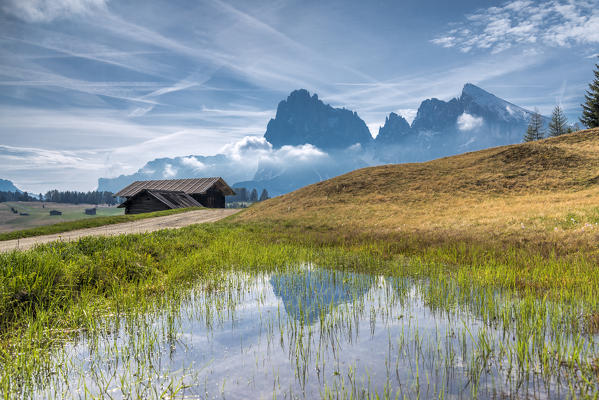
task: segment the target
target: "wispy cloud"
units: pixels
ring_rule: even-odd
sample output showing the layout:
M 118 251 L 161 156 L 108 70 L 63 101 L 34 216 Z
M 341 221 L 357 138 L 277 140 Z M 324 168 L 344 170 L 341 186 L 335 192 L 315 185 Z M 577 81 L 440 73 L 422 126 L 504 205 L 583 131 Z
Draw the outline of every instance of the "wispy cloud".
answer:
M 97 43 L 68 34 L 47 30 L 36 26 L 29 28 L 30 39 L 4 34 L 0 36 L 0 40 L 12 46 L 24 45 L 47 51 L 26 53 L 19 55 L 24 61 L 62 58 L 83 59 L 111 65 L 151 76 L 163 78 L 167 78 L 166 67 L 156 62 L 150 63 L 143 57 L 156 54 L 156 50 L 120 51 L 111 46 Z
M 463 84 L 467 82 L 478 83 L 498 78 L 514 72 L 520 71 L 545 61 L 545 57 L 541 55 L 534 57 L 515 56 L 506 58 L 499 55 L 485 55 L 477 60 L 465 65 L 441 68 L 423 73 L 410 74 L 397 76 L 388 81 L 372 83 L 366 82 L 355 84 L 339 84 L 340 89 L 329 93 L 323 93 L 322 98 L 335 104 L 357 109 L 370 128 L 381 125 L 390 111 L 396 111 L 410 121 L 414 118 L 419 104 L 424 99 L 434 97 L 446 100 L 459 95 Z
M 73 167 L 91 169 L 101 167 L 100 163 L 92 163 L 86 162 L 84 158 L 76 154 L 78 153 L 71 151 L 61 151 L 27 147 L 20 147 L 0 145 L 0 159 L 6 162 L 5 168 L 9 169 L 20 168 L 40 168 L 50 166 Z
M 6 2 L 2 7 L 3 11 L 14 15 L 28 22 L 48 22 L 58 18 L 64 18 L 76 15 L 87 14 L 105 8 L 107 0 L 6 0 Z
M 582 45 L 599 43 L 599 2 L 595 0 L 570 0 L 566 2 L 558 0 L 539 2 L 534 2 L 530 0 L 515 0 L 507 2 L 500 6 L 482 9 L 466 16 L 465 20 L 454 24 L 448 32 L 431 40 L 435 44 L 447 48 L 457 48 L 461 51 L 467 53 L 474 49 L 488 50 L 494 53 L 499 53 L 516 46 L 526 46 L 530 47 L 549 46 L 561 47 L 576 44 Z
M 597 13 L 592 9 L 598 0 L 550 1 L 542 4 L 526 0 L 507 2 L 498 7 L 475 11 L 434 39 L 435 45 L 462 50 L 439 53 L 437 46 L 424 46 L 441 14 L 418 7 L 402 14 L 406 5 L 400 2 L 353 2 L 349 8 L 346 1 L 312 2 L 289 0 L 258 4 L 227 0 L 199 0 L 190 2 L 81 0 L 0 0 L 0 143 L 14 147 L 44 149 L 81 160 L 66 160 L 76 175 L 36 153 L 29 153 L 9 166 L 20 171 L 8 176 L 8 159 L 0 159 L 0 168 L 8 178 L 18 176 L 17 184 L 36 181 L 36 177 L 65 176 L 64 186 L 92 190 L 98 176 L 108 177 L 133 172 L 148 161 L 160 157 L 215 154 L 228 144 L 250 135 L 251 139 L 235 146 L 254 155 L 241 157 L 243 161 L 273 158 L 292 157 L 292 152 L 309 153 L 311 149 L 289 149 L 290 155 L 263 148 L 259 140 L 278 103 L 293 89 L 306 88 L 333 106 L 355 110 L 374 133 L 392 110 L 412 120 L 421 101 L 431 97 L 447 99 L 458 95 L 465 81 L 489 87 L 511 83 L 515 88 L 495 93 L 520 105 L 549 108 L 556 97 L 576 111 L 586 84 L 591 60 L 576 60 L 577 69 L 570 67 L 566 89 L 559 91 L 563 76 L 549 83 L 550 73 L 545 73 L 555 61 L 548 52 L 528 56 L 519 46 L 555 45 L 567 56 L 566 47 L 578 43 L 596 43 L 593 29 Z M 400 30 L 415 13 L 422 23 L 421 32 Z M 468 2 L 455 2 L 455 12 L 470 12 Z M 188 158 L 186 167 L 200 169 L 197 158 Z M 19 166 L 31 167 L 46 159 L 48 167 L 28 170 Z M 534 67 L 536 79 L 521 78 Z M 584 56 L 598 52 L 594 46 L 587 46 Z M 533 89 L 523 89 L 523 84 L 541 84 Z M 84 165 L 100 166 L 93 171 Z
M 158 90 L 159 84 L 155 82 L 127 82 L 91 81 L 71 78 L 48 71 L 42 69 L 38 67 L 28 68 L 16 66 L 4 65 L 0 65 L 0 75 L 6 78 L 11 78 L 0 81 L 0 86 L 39 87 L 58 87 L 94 95 L 100 95 L 133 102 L 136 103 L 157 104 L 157 101 L 142 97 L 149 90 Z

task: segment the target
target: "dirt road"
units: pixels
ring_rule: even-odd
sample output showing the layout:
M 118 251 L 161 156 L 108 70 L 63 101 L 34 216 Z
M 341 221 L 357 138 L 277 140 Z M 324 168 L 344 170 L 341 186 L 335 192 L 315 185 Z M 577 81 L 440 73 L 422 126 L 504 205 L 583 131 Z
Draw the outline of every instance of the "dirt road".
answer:
M 109 236 L 130 233 L 135 233 L 150 232 L 162 229 L 173 228 L 178 228 L 193 224 L 210 222 L 214 222 L 233 214 L 239 211 L 239 209 L 212 209 L 193 211 L 161 217 L 149 218 L 136 221 L 103 226 L 101 227 L 83 229 L 60 233 L 6 241 L 0 241 L 0 252 L 5 252 L 15 249 L 19 249 L 23 250 L 31 248 L 37 244 L 60 240 L 65 241 L 72 241 L 87 236 Z

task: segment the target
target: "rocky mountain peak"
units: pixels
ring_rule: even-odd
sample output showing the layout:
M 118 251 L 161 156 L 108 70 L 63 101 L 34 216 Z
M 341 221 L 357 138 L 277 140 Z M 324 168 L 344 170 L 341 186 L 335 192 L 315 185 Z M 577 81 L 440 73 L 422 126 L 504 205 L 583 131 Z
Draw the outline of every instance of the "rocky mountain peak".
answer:
M 409 124 L 406 119 L 399 115 L 393 112 L 391 112 L 387 118 L 386 116 L 385 124 L 379 130 L 378 134 L 376 138 L 376 142 L 381 144 L 396 143 L 401 140 L 401 138 L 409 134 L 411 129 Z
M 312 95 L 305 89 L 294 90 L 285 100 L 279 103 L 275 118 L 269 121 L 264 137 L 277 149 L 285 145 L 296 145 L 311 144 L 321 149 L 340 149 L 349 147 L 357 143 L 366 144 L 372 142 L 372 137 L 364 121 L 354 112 L 340 108 L 334 108 L 318 99 L 316 94 Z
M 287 103 L 292 103 L 309 101 L 311 99 L 315 100 L 315 101 L 319 99 L 316 93 L 312 96 L 310 96 L 310 93 L 305 89 L 298 89 L 293 91 L 292 91 L 287 98 Z
M 496 106 L 505 107 L 505 105 L 509 103 L 488 92 L 472 84 L 468 83 L 464 85 L 461 96 L 459 100 L 463 103 L 473 102 L 481 106 L 486 107 L 491 107 Z
M 470 83 L 466 83 L 463 87 L 462 92 L 462 98 L 463 96 L 478 97 L 489 97 L 497 98 L 494 95 L 475 85 Z

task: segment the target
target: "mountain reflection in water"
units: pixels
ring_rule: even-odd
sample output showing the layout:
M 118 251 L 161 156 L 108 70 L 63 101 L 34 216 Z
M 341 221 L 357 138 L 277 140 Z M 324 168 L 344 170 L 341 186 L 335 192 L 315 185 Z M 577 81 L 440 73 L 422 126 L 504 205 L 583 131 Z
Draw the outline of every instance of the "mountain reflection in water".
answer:
M 271 276 L 270 281 L 275 295 L 282 299 L 287 314 L 297 320 L 307 324 L 311 324 L 323 318 L 337 306 L 342 303 L 351 303 L 365 295 L 372 285 L 372 278 L 364 275 L 319 269 L 308 269 L 298 273 L 286 273 Z

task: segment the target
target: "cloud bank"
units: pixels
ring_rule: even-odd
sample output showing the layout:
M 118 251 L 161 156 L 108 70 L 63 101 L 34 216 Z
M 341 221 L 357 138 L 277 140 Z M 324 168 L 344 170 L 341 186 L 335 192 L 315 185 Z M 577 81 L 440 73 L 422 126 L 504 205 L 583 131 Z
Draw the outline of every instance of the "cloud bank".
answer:
M 466 16 L 466 21 L 454 24 L 454 28 L 430 41 L 445 48 L 457 48 L 462 52 L 467 53 L 474 49 L 488 50 L 492 53 L 498 53 L 519 45 L 566 47 L 576 44 L 580 45 L 599 44 L 599 2 L 595 0 L 588 1 L 582 0 L 535 2 L 528 0 L 516 0 L 505 3 L 501 6 L 482 9 Z
M 315 166 L 330 161 L 329 155 L 311 144 L 306 144 L 298 146 L 284 146 L 278 149 L 273 149 L 272 145 L 263 137 L 247 136 L 239 140 L 224 146 L 221 152 L 215 156 L 195 156 L 177 157 L 161 163 L 157 159 L 152 166 L 148 165 L 140 170 L 141 174 L 146 174 L 150 178 L 172 178 L 176 177 L 183 178 L 201 174 L 205 176 L 223 176 L 231 183 L 238 181 L 253 179 L 257 170 L 269 169 L 273 171 L 279 171 L 291 168 L 302 168 L 302 166 Z

